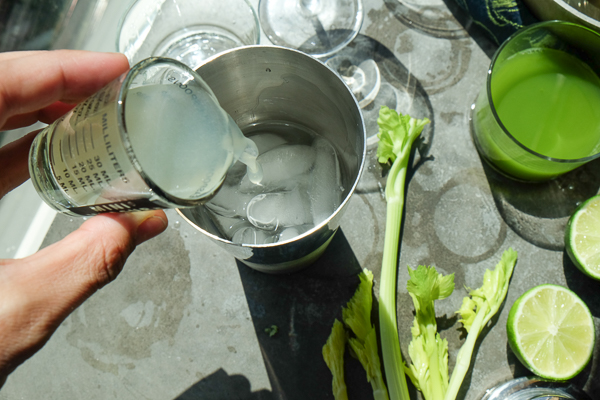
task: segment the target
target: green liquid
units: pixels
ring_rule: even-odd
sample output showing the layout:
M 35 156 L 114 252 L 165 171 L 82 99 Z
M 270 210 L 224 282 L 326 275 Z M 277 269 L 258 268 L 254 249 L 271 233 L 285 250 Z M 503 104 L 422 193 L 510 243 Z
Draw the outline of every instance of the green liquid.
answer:
M 600 80 L 587 64 L 568 54 L 557 50 L 545 49 L 518 53 L 509 59 L 500 67 L 492 78 L 492 96 L 500 119 L 510 133 L 525 146 L 538 153 L 548 157 L 560 159 L 577 159 L 589 156 L 596 152 L 600 139 Z

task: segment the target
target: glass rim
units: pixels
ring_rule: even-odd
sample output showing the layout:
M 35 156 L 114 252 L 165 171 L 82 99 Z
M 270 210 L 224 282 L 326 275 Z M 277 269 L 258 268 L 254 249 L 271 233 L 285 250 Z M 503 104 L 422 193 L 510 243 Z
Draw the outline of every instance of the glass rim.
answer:
M 122 53 L 125 51 L 121 47 L 121 34 L 124 27 L 130 14 L 134 11 L 135 7 L 143 0 L 135 0 L 128 6 L 126 10 L 121 16 L 118 23 L 117 28 L 115 42 L 115 48 L 117 52 Z M 253 18 L 254 24 L 254 33 L 253 38 L 255 42 L 251 43 L 255 45 L 260 43 L 261 37 L 261 28 L 258 13 L 252 5 L 249 0 L 240 0 L 245 3 L 246 3 L 247 7 L 251 13 Z M 150 54 L 149 57 L 155 57 L 154 55 Z
M 125 110 L 126 106 L 127 96 L 132 82 L 139 74 L 142 70 L 156 64 L 167 64 L 185 71 L 191 75 L 195 81 L 205 89 L 214 97 L 214 93 L 212 91 L 196 71 L 179 61 L 174 59 L 159 57 L 149 57 L 135 64 L 125 75 L 122 80 L 118 95 L 116 99 L 117 122 L 123 146 L 132 165 L 143 181 L 147 184 L 150 190 L 162 199 L 179 207 L 197 206 L 211 197 L 211 194 L 198 199 L 188 199 L 179 197 L 171 194 L 165 191 L 158 185 L 154 181 L 143 169 L 129 138 L 129 133 L 127 129 Z M 213 193 L 217 191 L 217 187 Z
M 502 43 L 493 56 L 487 73 L 486 82 L 486 88 L 488 103 L 495 121 L 506 135 L 509 138 L 518 146 L 530 154 L 542 159 L 558 163 L 567 164 L 586 163 L 600 157 L 600 150 L 592 155 L 575 159 L 564 159 L 551 157 L 537 152 L 524 145 L 512 135 L 502 122 L 497 112 L 493 101 L 491 84 L 493 71 L 499 56 L 510 41 L 530 31 L 548 26 L 558 26 L 556 25 L 570 26 L 574 28 L 583 30 L 600 37 L 600 33 L 577 23 L 559 20 L 550 20 L 532 24 L 519 30 L 511 35 Z M 598 75 L 597 71 L 594 72 Z

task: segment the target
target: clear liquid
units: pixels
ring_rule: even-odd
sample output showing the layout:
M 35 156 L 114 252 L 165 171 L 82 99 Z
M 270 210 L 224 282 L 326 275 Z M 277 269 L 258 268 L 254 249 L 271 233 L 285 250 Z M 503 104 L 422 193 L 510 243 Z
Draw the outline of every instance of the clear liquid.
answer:
M 253 184 L 243 165 L 238 163 L 231 168 L 224 183 L 215 196 L 206 205 L 223 236 L 234 243 L 247 244 L 267 244 L 289 240 L 315 227 L 332 215 L 342 202 L 344 190 L 342 183 L 342 168 L 335 148 L 328 140 L 302 126 L 279 122 L 273 122 L 254 126 L 245 130 L 246 136 L 254 141 L 259 151 L 257 162 L 262 166 L 263 176 L 259 184 Z

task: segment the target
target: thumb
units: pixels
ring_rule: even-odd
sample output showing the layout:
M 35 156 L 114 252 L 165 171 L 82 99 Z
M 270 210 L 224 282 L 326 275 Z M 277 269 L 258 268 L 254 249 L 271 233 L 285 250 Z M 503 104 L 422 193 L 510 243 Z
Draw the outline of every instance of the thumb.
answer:
M 137 213 L 101 214 L 86 221 L 80 227 L 62 240 L 39 251 L 34 255 L 18 260 L 0 260 L 0 344 L 0 378 L 9 374 L 21 363 L 42 347 L 62 321 L 76 308 L 96 291 L 110 282 L 120 273 L 127 258 L 137 245 L 161 233 L 167 227 L 167 218 L 163 211 L 146 211 Z

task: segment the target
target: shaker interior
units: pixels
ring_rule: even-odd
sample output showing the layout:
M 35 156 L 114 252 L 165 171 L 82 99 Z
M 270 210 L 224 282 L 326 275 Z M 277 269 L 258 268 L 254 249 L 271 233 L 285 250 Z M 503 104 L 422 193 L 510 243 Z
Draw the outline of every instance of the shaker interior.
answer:
M 328 139 L 335 146 L 340 162 L 341 176 L 344 189 L 342 205 L 352 192 L 361 171 L 365 144 L 363 123 L 354 98 L 343 82 L 327 67 L 318 61 L 300 53 L 283 48 L 260 46 L 252 46 L 221 54 L 196 70 L 211 88 L 222 106 L 232 117 L 244 132 L 247 128 L 264 122 L 277 121 L 302 125 Z M 227 238 L 212 220 L 209 212 L 202 206 L 191 210 L 183 210 L 186 217 L 209 233 L 223 239 Z

